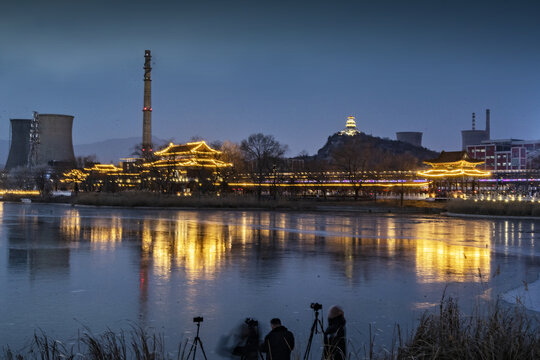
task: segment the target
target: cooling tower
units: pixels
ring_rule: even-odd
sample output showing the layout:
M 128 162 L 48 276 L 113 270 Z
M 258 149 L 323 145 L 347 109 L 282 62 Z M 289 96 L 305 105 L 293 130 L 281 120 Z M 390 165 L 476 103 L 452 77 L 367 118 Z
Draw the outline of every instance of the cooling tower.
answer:
M 422 137 L 423 133 L 421 132 L 396 132 L 396 136 L 398 141 L 400 141 L 414 145 L 420 147 L 422 146 Z
M 39 114 L 38 122 L 39 144 L 37 148 L 37 164 L 47 164 L 52 161 L 61 163 L 67 165 L 75 165 L 75 159 L 72 141 L 72 127 L 74 117 L 69 115 L 43 114 Z
M 30 137 L 31 119 L 10 119 L 11 125 L 11 141 L 9 153 L 5 168 L 7 170 L 22 166 L 27 166 L 30 147 Z
M 462 130 L 462 150 L 466 150 L 467 146 L 480 144 L 485 140 L 489 140 L 489 136 L 485 130 Z

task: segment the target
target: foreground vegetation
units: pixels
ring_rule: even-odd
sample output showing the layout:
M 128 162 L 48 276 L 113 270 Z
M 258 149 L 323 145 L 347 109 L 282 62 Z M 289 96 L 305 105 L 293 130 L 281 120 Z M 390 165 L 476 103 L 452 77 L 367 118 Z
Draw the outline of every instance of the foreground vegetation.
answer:
M 528 314 L 520 307 L 505 308 L 497 302 L 483 313 L 477 312 L 468 316 L 461 314 L 457 303 L 453 298 L 442 299 L 438 314 L 426 313 L 422 316 L 416 329 L 403 339 L 400 326 L 396 324 L 396 336 L 388 348 L 376 345 L 374 337 L 370 336 L 369 343 L 360 350 L 349 353 L 349 359 L 386 359 L 390 360 L 421 359 L 540 359 L 540 328 L 536 318 Z M 107 359 L 116 360 L 136 359 L 145 360 L 174 359 L 187 359 L 190 341 L 181 342 L 175 354 L 165 351 L 164 335 L 138 328 L 134 328 L 127 332 L 122 331 L 118 332 L 109 331 L 97 336 L 87 332 L 69 344 L 52 339 L 42 332 L 35 335 L 30 345 L 20 351 L 14 351 L 8 347 L 4 348 L 2 354 L 4 359 L 44 359 L 53 360 L 81 358 L 95 360 Z M 295 349 L 293 359 L 300 359 L 305 349 Z M 321 355 L 312 352 L 312 359 Z
M 514 201 L 504 202 L 506 201 L 480 201 L 456 199 L 449 201 L 446 208 L 448 212 L 466 214 L 490 215 L 511 216 L 531 216 L 540 217 L 540 203 L 536 202 Z

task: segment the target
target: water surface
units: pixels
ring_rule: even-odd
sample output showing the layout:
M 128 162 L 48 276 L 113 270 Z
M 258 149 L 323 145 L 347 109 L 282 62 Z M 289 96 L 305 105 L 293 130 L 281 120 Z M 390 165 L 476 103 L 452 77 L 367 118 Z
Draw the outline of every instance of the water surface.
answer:
M 193 316 L 204 316 L 201 335 L 209 353 L 214 350 L 218 338 L 247 316 L 259 319 L 267 332 L 269 318 L 278 317 L 295 333 L 299 345 L 305 344 L 313 316 L 308 304 L 319 301 L 327 308 L 334 303 L 342 305 L 346 313 L 349 333 L 357 347 L 366 340 L 370 322 L 382 342 L 390 340 L 395 322 L 410 328 L 423 311 L 436 308 L 444 291 L 457 298 L 466 310 L 495 298 L 505 292 L 536 280 L 540 271 L 538 244 L 540 223 L 530 220 L 464 219 L 436 216 L 314 213 L 253 211 L 124 209 L 5 203 L 0 203 L 0 345 L 22 346 L 38 327 L 60 340 L 73 339 L 84 326 L 98 333 L 108 328 L 117 329 L 136 324 L 165 332 L 169 349 L 174 350 L 181 339 L 193 336 Z

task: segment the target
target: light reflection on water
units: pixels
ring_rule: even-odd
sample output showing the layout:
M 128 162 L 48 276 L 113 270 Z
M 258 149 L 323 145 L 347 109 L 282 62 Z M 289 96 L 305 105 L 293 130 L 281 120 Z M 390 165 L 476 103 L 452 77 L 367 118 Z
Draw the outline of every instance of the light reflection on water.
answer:
M 302 336 L 302 324 L 308 326 L 311 314 L 306 305 L 315 300 L 325 304 L 340 303 L 348 310 L 350 324 L 363 334 L 367 322 L 374 322 L 383 327 L 392 326 L 397 321 L 411 322 L 422 311 L 436 305 L 446 285 L 450 285 L 448 291 L 470 302 L 481 296 L 494 296 L 520 284 L 522 280 L 534 281 L 539 268 L 538 257 L 534 243 L 537 238 L 534 221 L 455 219 L 423 216 L 310 214 L 267 212 L 131 210 L 82 208 L 45 205 L 0 204 L 0 286 L 18 290 L 0 294 L 0 306 L 8 311 L 5 322 L 14 325 L 3 327 L 0 320 L 0 339 L 7 339 L 12 343 L 33 332 L 28 327 L 51 328 L 60 335 L 71 336 L 81 323 L 99 330 L 126 320 L 139 321 L 142 325 L 166 329 L 172 337 L 181 337 L 192 316 L 204 313 L 216 329 L 227 331 L 227 326 L 242 317 L 259 316 L 264 319 L 280 315 Z M 493 269 L 501 266 L 500 277 L 492 278 Z M 216 338 L 219 330 L 207 330 Z

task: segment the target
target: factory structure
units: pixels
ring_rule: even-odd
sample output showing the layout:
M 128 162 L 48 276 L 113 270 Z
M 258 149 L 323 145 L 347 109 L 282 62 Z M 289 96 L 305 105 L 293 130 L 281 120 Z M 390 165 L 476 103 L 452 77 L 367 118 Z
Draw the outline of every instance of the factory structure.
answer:
M 212 148 L 202 141 L 180 144 L 171 143 L 164 149 L 155 151 L 152 142 L 151 67 L 151 50 L 145 50 L 144 59 L 144 87 L 142 115 L 142 143 L 140 157 L 126 158 L 117 166 L 112 164 L 93 164 L 81 170 L 77 169 L 64 173 L 64 182 L 81 184 L 83 189 L 89 191 L 95 191 L 99 190 L 112 191 L 132 189 L 147 189 L 170 193 L 188 193 L 193 190 L 205 187 L 211 187 L 220 180 L 225 169 L 232 167 L 232 164 L 220 160 L 221 152 Z
M 232 180 L 229 169 L 233 166 L 224 159 L 221 152 L 211 147 L 204 141 L 177 144 L 171 143 L 162 149 L 154 149 L 152 142 L 152 105 L 151 50 L 144 50 L 144 87 L 142 113 L 142 138 L 140 156 L 125 159 L 117 165 L 109 164 L 90 163 L 83 169 L 77 169 L 72 140 L 73 115 L 34 113 L 32 118 L 26 119 L 15 118 L 10 120 L 11 127 L 10 148 L 5 170 L 49 166 L 48 173 L 63 174 L 62 182 L 71 184 L 78 189 L 89 191 L 113 191 L 127 189 L 146 189 L 170 193 L 185 194 L 197 190 L 216 188 Z M 424 162 L 433 168 L 419 173 L 423 178 L 422 186 L 426 186 L 426 178 L 444 179 L 458 177 L 462 180 L 459 185 L 446 181 L 444 186 L 449 189 L 475 189 L 476 182 L 463 183 L 464 178 L 486 178 L 491 176 L 491 170 L 501 171 L 530 169 L 531 158 L 540 155 L 540 141 L 527 141 L 516 139 L 492 140 L 490 134 L 490 110 L 486 109 L 486 129 L 476 129 L 476 114 L 472 113 L 472 130 L 462 130 L 462 151 L 442 153 L 437 159 L 431 150 L 422 148 L 422 132 L 404 131 L 396 133 L 397 141 L 369 136 L 359 130 L 354 116 L 347 117 L 344 129 L 333 134 L 313 158 L 326 160 L 330 158 L 334 150 L 346 143 L 359 143 L 392 153 L 394 158 L 401 154 L 406 153 L 419 159 L 431 159 Z M 337 177 L 337 182 L 343 181 L 335 170 L 331 175 Z M 377 162 L 380 157 L 377 153 L 373 155 Z
M 5 170 L 11 170 L 20 167 L 24 167 L 49 166 L 61 168 L 67 168 L 74 167 L 76 163 L 73 147 L 72 138 L 72 129 L 74 117 L 70 115 L 50 114 L 40 114 L 35 111 L 32 119 L 10 119 L 11 129 L 11 137 L 9 155 L 5 166 Z
M 142 148 L 142 153 L 143 157 L 148 157 L 153 151 L 151 126 L 152 122 L 151 88 L 151 50 L 145 50 L 144 77 L 144 83 L 143 114 L 143 125 Z
M 482 143 L 482 142 L 490 139 L 490 109 L 486 109 L 485 130 L 476 130 L 476 114 L 472 112 L 472 130 L 462 130 L 462 150 L 467 150 L 468 146 Z
M 486 120 L 485 130 L 477 130 L 475 113 L 472 114 L 472 130 L 462 130 L 462 149 L 467 152 L 471 158 L 483 161 L 479 168 L 486 170 L 505 171 L 530 169 L 532 159 L 540 155 L 540 140 L 503 139 L 491 139 L 490 134 L 490 110 L 486 109 Z
M 415 146 L 422 147 L 422 137 L 423 133 L 421 132 L 415 132 L 410 131 L 406 132 L 396 132 L 396 137 L 398 141 L 400 141 L 411 144 Z

